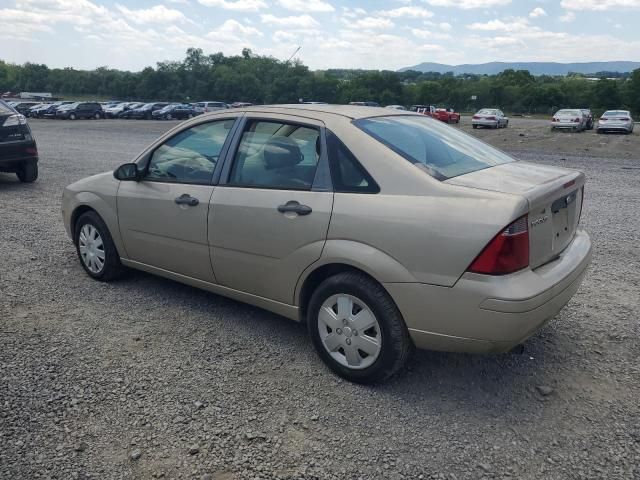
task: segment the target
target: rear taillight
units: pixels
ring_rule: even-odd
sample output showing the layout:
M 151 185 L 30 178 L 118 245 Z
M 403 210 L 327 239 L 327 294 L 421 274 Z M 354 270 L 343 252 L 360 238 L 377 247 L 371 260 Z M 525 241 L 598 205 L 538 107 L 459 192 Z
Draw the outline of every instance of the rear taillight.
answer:
M 529 245 L 528 216 L 526 215 L 516 220 L 495 236 L 478 256 L 471 264 L 467 271 L 475 273 L 491 275 L 502 275 L 511 273 L 526 268 L 529 264 Z
M 30 155 L 36 156 L 38 155 L 38 151 L 36 147 L 27 147 L 24 152 Z
M 600 122 L 605 121 L 608 119 L 604 118 L 600 118 L 599 121 L 602 121 Z
M 622 118 L 621 118 L 618 120 L 625 121 L 629 121 L 630 119 L 626 117 Z
M 575 122 L 580 122 L 580 118 L 576 118 L 572 121 Z
M 556 122 L 559 120 L 557 118 L 553 117 L 552 120 L 552 122 Z
M 21 114 L 15 114 L 8 116 L 3 123 L 2 126 L 6 127 L 13 126 L 22 125 L 26 124 L 26 118 Z
M 480 118 L 479 116 L 475 115 L 471 118 L 476 120 Z

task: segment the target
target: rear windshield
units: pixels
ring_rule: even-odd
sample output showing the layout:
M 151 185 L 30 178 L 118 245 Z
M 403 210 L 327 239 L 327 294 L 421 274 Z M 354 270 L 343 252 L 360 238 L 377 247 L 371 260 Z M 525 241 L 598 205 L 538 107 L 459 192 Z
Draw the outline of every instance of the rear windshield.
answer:
M 558 115 L 562 115 L 571 116 L 582 115 L 582 112 L 577 110 L 560 110 L 555 114 Z
M 497 110 L 489 109 L 483 109 L 479 111 L 478 114 L 492 115 L 496 115 L 497 114 Z
M 516 161 L 504 153 L 460 131 L 428 117 L 420 115 L 394 116 L 366 118 L 354 121 L 355 125 L 409 161 L 424 169 L 435 178 L 443 180 L 498 165 Z
M 10 106 L 2 101 L 0 101 L 0 114 L 13 114 L 16 112 Z
M 628 116 L 630 112 L 626 111 L 606 111 L 603 115 L 604 117 L 615 116 Z

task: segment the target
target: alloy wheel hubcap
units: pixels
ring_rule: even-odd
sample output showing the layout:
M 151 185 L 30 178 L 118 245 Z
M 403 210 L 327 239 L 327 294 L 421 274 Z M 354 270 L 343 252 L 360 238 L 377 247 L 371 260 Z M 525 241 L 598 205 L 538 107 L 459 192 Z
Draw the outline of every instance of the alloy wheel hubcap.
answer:
M 103 241 L 98 231 L 93 225 L 85 224 L 81 229 L 79 237 L 79 247 L 80 255 L 84 264 L 89 271 L 95 274 L 100 273 L 104 267 L 105 259 L 105 254 Z
M 364 369 L 372 365 L 380 355 L 382 340 L 380 325 L 372 311 L 362 300 L 347 294 L 338 294 L 330 297 L 322 304 L 318 316 L 318 328 L 322 344 L 331 357 L 341 365 L 350 369 Z

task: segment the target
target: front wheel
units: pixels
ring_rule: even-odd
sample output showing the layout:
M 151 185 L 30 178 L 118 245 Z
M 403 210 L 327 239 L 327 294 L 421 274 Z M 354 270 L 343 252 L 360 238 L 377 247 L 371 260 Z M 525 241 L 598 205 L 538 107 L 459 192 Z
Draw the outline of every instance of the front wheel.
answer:
M 96 112 L 94 116 L 95 119 L 97 120 L 101 119 L 101 114 L 98 112 Z
M 406 361 L 412 348 L 412 343 L 403 319 L 397 307 L 387 292 L 376 281 L 365 275 L 358 272 L 343 272 L 327 279 L 316 289 L 310 300 L 307 317 L 308 330 L 312 342 L 321 359 L 338 375 L 348 380 L 359 383 L 371 383 L 384 381 L 399 371 Z
M 32 163 L 28 163 L 22 166 L 16 173 L 19 180 L 24 183 L 32 183 L 37 179 L 38 175 L 38 166 L 36 162 Z
M 74 239 L 79 260 L 85 271 L 93 278 L 100 281 L 111 281 L 122 275 L 124 270 L 114 243 L 106 225 L 98 214 L 92 210 L 81 215 L 75 225 Z
M 76 114 L 72 113 L 69 115 L 69 119 L 72 120 L 76 120 L 77 116 L 76 118 Z

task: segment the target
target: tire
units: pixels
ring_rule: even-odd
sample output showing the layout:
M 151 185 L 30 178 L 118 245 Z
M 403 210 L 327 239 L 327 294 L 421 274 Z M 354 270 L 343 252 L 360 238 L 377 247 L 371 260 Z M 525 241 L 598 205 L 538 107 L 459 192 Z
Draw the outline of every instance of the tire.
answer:
M 88 275 L 97 280 L 106 282 L 114 280 L 123 274 L 124 268 L 121 263 L 117 250 L 107 227 L 99 215 L 92 210 L 81 215 L 75 223 L 74 234 L 74 242 L 76 246 L 76 250 L 80 263 Z M 88 256 L 86 261 L 83 255 L 81 243 L 83 241 L 81 237 L 88 239 L 86 242 L 87 248 L 95 252 L 94 258 L 100 259 L 100 252 L 104 258 L 101 267 L 100 262 L 92 263 Z M 99 244 L 92 244 L 91 238 L 92 228 L 96 230 L 102 243 L 102 250 Z M 89 255 L 93 252 L 88 252 Z
M 98 120 L 101 119 L 101 114 L 98 112 L 97 111 L 94 115 L 94 119 Z
M 603 134 L 603 130 L 601 129 L 597 129 L 597 134 Z
M 473 130 L 474 129 L 477 129 L 478 127 L 478 125 L 472 125 Z
M 76 118 L 76 114 L 72 113 L 71 113 L 68 118 L 71 120 L 76 120 L 77 116 Z
M 397 373 L 407 361 L 413 346 L 403 319 L 397 307 L 387 292 L 376 281 L 361 273 L 352 271 L 340 273 L 328 278 L 319 285 L 311 297 L 307 311 L 307 323 L 309 335 L 318 354 L 328 367 L 340 376 L 350 381 L 364 384 L 382 382 Z M 339 319 L 338 314 L 343 312 L 336 311 L 338 298 L 346 302 L 344 308 L 351 308 L 347 316 L 356 317 L 354 310 L 359 314 L 366 310 L 370 321 L 360 327 L 357 319 Z M 322 337 L 336 345 L 331 354 Z M 373 349 L 368 356 L 357 345 Z M 351 368 L 348 353 L 357 360 Z M 321 310 L 332 312 L 321 316 Z M 369 328 L 364 328 L 372 323 L 376 325 Z M 335 306 L 326 307 L 336 301 Z M 366 318 L 360 316 L 360 323 Z M 359 333 L 355 328 L 363 328 Z
M 36 162 L 30 162 L 22 166 L 16 173 L 16 174 L 21 183 L 31 183 L 35 181 L 38 177 L 38 166 Z
M 189 119 L 193 118 L 193 114 L 189 113 L 191 114 L 188 114 L 187 118 Z
M 146 120 L 151 120 L 152 118 L 152 117 L 151 113 L 147 113 L 145 116 Z

